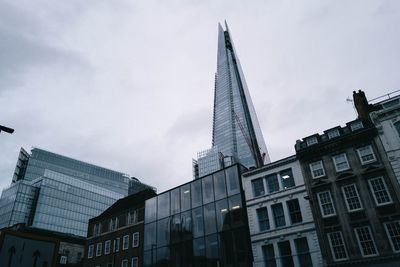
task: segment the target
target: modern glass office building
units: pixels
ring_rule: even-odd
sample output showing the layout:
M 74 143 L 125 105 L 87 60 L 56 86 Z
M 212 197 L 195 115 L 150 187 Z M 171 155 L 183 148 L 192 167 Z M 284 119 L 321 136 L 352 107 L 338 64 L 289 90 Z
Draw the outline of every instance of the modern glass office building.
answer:
M 130 179 L 127 175 L 73 159 L 49 152 L 35 147 L 30 154 L 21 149 L 12 183 L 9 187 L 3 190 L 0 200 L 0 228 L 11 226 L 18 223 L 24 223 L 29 226 L 82 236 L 86 236 L 88 219 L 97 216 L 119 199 L 128 195 L 128 188 Z
M 225 156 L 233 156 L 236 161 L 248 168 L 253 167 L 258 167 L 270 161 L 267 150 L 255 111 L 244 76 L 227 24 L 225 22 L 226 31 L 219 24 L 218 37 L 217 70 L 215 78 L 214 109 L 212 147 L 217 146 L 220 152 Z
M 240 179 L 240 173 L 244 170 L 243 166 L 236 164 L 165 192 L 146 201 L 145 208 L 144 266 L 150 267 L 155 266 L 180 266 L 184 267 L 199 266 L 251 266 L 252 258 L 244 196 Z
M 14 175 L 13 181 L 24 180 L 31 181 L 43 176 L 46 169 L 48 169 L 63 174 L 67 175 L 94 185 L 99 186 L 126 196 L 128 192 L 129 176 L 123 173 L 111 170 L 91 164 L 74 159 L 37 148 L 32 148 L 30 156 L 25 150 L 21 149 L 21 154 L 19 158 L 21 162 L 16 165 L 26 166 L 24 170 L 18 170 L 19 173 Z

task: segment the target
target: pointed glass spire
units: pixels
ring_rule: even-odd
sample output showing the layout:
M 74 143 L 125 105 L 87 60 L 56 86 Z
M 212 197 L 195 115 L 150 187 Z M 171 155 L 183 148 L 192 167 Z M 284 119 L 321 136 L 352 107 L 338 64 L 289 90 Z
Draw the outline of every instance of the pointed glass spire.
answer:
M 212 146 L 217 148 L 224 156 L 232 156 L 236 162 L 240 163 L 247 167 L 259 167 L 266 163 L 270 162 L 267 150 L 251 98 L 247 86 L 240 63 L 235 50 L 227 24 L 225 23 L 226 31 L 219 23 L 218 31 L 217 71 L 215 77 L 214 108 Z

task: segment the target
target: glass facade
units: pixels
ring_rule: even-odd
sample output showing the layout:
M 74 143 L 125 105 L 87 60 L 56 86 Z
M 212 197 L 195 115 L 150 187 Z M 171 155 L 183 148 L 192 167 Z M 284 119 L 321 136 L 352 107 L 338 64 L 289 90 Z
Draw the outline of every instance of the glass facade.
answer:
M 94 185 L 99 186 L 126 196 L 128 193 L 129 177 L 125 174 L 104 168 L 77 160 L 60 155 L 37 148 L 33 148 L 27 164 L 26 171 L 23 179 L 31 181 L 43 176 L 46 169 L 70 176 Z
M 32 213 L 33 207 L 38 195 L 39 188 L 32 186 L 30 182 L 22 181 L 18 181 L 7 188 L 3 190 L 0 200 L 0 228 L 7 227 L 19 223 L 23 223 L 30 224 L 30 217 Z
M 3 190 L 0 200 L 0 227 L 6 227 L 21 223 L 38 228 L 83 236 L 87 235 L 87 224 L 89 219 L 98 215 L 110 206 L 117 200 L 128 194 L 129 177 L 122 173 L 116 172 L 39 149 L 33 148 L 30 155 L 22 149 L 18 161 L 15 174 L 11 186 Z
M 247 218 L 240 185 L 240 174 L 239 165 L 234 165 L 166 192 L 146 201 L 145 214 L 144 259 L 144 266 L 250 266 L 252 262 L 249 234 L 247 224 Z
M 241 164 L 247 167 L 257 166 L 257 160 L 267 163 L 269 159 L 267 150 L 258 121 L 240 64 L 228 30 L 224 31 L 221 25 L 219 25 L 217 67 L 217 71 L 215 79 L 214 111 L 213 120 L 213 136 L 212 143 L 213 147 L 217 146 L 219 151 L 225 156 L 232 156 Z M 255 158 L 254 154 L 258 155 Z M 264 153 L 264 160 L 262 158 Z
M 46 170 L 43 178 L 39 180 L 40 186 L 40 193 L 37 199 L 37 204 L 32 223 L 33 227 L 73 234 L 81 236 L 86 236 L 88 225 L 88 220 L 98 215 L 110 206 L 117 200 L 123 196 L 114 192 L 76 179 L 65 175 L 48 170 Z

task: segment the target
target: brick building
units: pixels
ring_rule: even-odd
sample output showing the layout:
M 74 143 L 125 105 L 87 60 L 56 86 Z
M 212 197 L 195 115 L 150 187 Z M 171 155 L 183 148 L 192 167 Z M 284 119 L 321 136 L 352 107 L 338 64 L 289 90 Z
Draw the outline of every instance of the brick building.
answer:
M 86 267 L 134 267 L 143 266 L 143 245 L 144 227 L 143 223 L 144 219 L 144 201 L 157 195 L 152 189 L 149 188 L 119 200 L 98 216 L 89 220 L 88 233 L 86 248 L 86 254 L 84 263 Z
M 322 254 L 326 266 L 397 266 L 400 259 L 400 205 L 399 201 L 400 195 L 399 186 L 375 127 L 368 119 L 364 120 L 358 119 L 348 123 L 343 127 L 336 127 L 326 130 L 322 135 L 316 134 L 297 141 L 295 147 L 298 158 L 301 164 L 313 214 Z

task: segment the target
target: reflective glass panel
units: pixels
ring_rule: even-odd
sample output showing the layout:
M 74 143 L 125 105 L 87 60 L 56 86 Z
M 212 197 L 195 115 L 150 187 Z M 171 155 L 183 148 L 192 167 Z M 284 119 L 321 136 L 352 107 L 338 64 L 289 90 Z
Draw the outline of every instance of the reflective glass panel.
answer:
M 160 220 L 157 223 L 157 247 L 160 247 L 165 246 L 169 244 L 170 232 L 170 219 L 168 218 L 164 218 L 166 219 Z M 147 231 L 145 235 L 149 234 L 147 233 Z
M 180 188 L 177 188 L 171 191 L 171 214 L 175 214 L 180 212 Z
M 214 197 L 213 182 L 212 177 L 211 175 L 202 179 L 202 185 L 203 199 L 203 203 L 205 204 L 214 201 Z
M 157 219 L 161 219 L 166 217 L 170 215 L 170 200 L 169 191 L 158 196 L 158 206 Z
M 202 207 L 200 207 L 192 210 L 193 228 L 193 237 L 199 237 L 204 235 L 204 228 L 203 215 L 203 211 Z
M 205 254 L 205 244 L 203 236 L 202 238 L 194 239 L 193 240 L 193 260 L 194 266 L 204 266 Z
M 231 221 L 231 226 L 238 226 L 243 224 L 243 218 L 242 213 L 243 213 L 241 197 L 240 195 L 237 195 L 229 197 L 229 209 Z
M 171 235 L 170 233 L 171 239 L 171 243 L 175 243 L 180 242 L 181 222 L 181 218 L 180 214 L 177 214 L 173 216 L 171 222 Z
M 185 211 L 191 208 L 191 199 L 190 188 L 190 184 L 188 184 L 183 186 L 182 186 L 180 191 L 181 193 L 181 210 L 184 211 Z
M 218 241 L 218 237 L 215 233 L 214 235 L 210 235 L 206 237 L 205 236 L 206 245 L 207 266 L 217 266 L 216 264 L 219 257 Z
M 219 171 L 213 175 L 214 184 L 215 196 L 215 200 L 218 200 L 226 197 L 226 189 L 225 176 L 223 171 Z
M 239 175 L 238 170 L 236 165 L 225 170 L 227 186 L 227 189 L 228 195 L 233 195 L 239 193 L 240 193 L 239 179 Z
M 192 208 L 198 207 L 202 205 L 202 201 L 201 186 L 201 180 L 198 180 L 191 183 L 191 194 L 192 204 Z
M 170 259 L 169 255 L 170 255 L 168 247 L 157 248 L 157 265 L 155 265 L 161 267 L 165 267 L 169 266 Z
M 204 206 L 204 213 L 205 231 L 205 235 L 206 235 L 217 232 L 216 231 L 216 224 L 215 207 L 214 203 L 211 203 Z
M 223 199 L 216 202 L 217 223 L 217 227 L 218 231 L 220 231 L 225 230 L 229 228 L 228 204 L 226 199 Z
M 191 211 L 186 211 L 181 214 L 181 220 L 182 224 L 181 229 L 182 235 L 182 239 L 186 240 L 188 239 L 192 239 L 192 218 Z
M 144 231 L 145 233 L 144 237 L 145 237 L 144 245 L 144 249 L 146 250 L 150 249 L 151 250 L 156 244 L 156 223 L 154 222 L 155 223 L 146 224 L 145 227 Z

